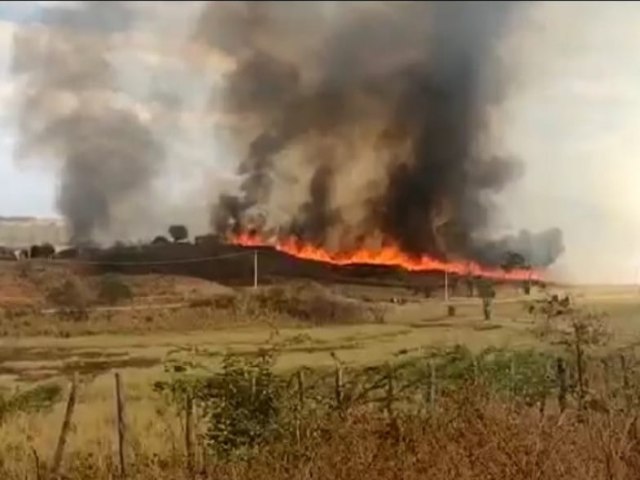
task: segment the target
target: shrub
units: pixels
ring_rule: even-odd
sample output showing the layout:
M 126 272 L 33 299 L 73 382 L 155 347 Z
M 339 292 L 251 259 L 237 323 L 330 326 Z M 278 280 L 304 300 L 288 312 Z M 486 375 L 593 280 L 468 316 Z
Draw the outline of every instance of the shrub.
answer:
M 293 319 L 320 324 L 327 323 L 342 323 L 368 321 L 377 321 L 384 316 L 384 312 L 378 312 L 378 307 L 370 307 L 366 308 L 358 301 L 341 297 L 316 284 L 310 283 L 302 283 L 302 284 L 285 287 L 276 286 L 260 290 L 247 292 L 243 298 L 238 299 L 239 313 L 252 316 L 262 316 L 271 314 L 285 316 Z
M 46 296 L 48 302 L 60 308 L 63 314 L 71 317 L 76 320 L 87 318 L 87 308 L 90 302 L 90 296 L 87 290 L 78 280 L 72 278 L 66 280 L 61 284 L 51 289 Z
M 14 413 L 21 412 L 33 412 L 47 409 L 51 407 L 61 398 L 62 390 L 59 384 L 51 383 L 47 383 L 22 392 L 18 392 L 8 397 L 4 397 L 0 394 L 0 422 L 6 419 L 6 417 Z
M 130 287 L 124 282 L 120 276 L 113 274 L 106 274 L 100 278 L 98 293 L 98 299 L 99 301 L 107 304 L 114 305 L 120 302 L 131 300 L 133 296 L 133 293 Z
M 181 408 L 185 405 L 187 394 L 197 400 L 202 409 L 207 422 L 206 443 L 210 450 L 220 458 L 226 459 L 249 456 L 259 446 L 276 437 L 280 431 L 279 421 L 281 410 L 280 405 L 283 391 L 281 383 L 272 371 L 273 357 L 269 352 L 261 352 L 258 356 L 251 358 L 232 355 L 225 356 L 222 363 L 222 371 L 206 377 L 190 377 L 182 375 L 169 382 L 156 382 L 155 390 L 169 396 L 169 400 Z M 182 373 L 186 369 L 182 366 L 173 370 Z

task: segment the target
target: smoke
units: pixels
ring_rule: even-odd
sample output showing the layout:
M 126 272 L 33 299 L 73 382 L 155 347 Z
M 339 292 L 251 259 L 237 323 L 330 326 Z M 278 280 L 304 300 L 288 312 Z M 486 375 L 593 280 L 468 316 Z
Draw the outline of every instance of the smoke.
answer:
M 118 79 L 111 62 L 114 37 L 131 29 L 135 21 L 133 12 L 125 2 L 84 2 L 69 7 L 45 10 L 40 27 L 17 30 L 14 40 L 13 72 L 22 82 L 22 96 L 18 122 L 20 137 L 19 155 L 54 162 L 59 172 L 58 208 L 69 222 L 75 242 L 89 241 L 99 229 L 109 229 L 114 209 L 144 192 L 162 164 L 164 149 L 136 111 L 119 91 Z
M 498 265 L 505 260 L 505 252 L 519 253 L 524 258 L 526 262 L 532 265 L 550 265 L 563 253 L 564 247 L 562 241 L 562 234 L 560 230 L 556 228 L 552 228 L 545 231 L 533 234 L 527 230 L 521 230 L 518 235 L 508 235 L 497 241 L 477 245 L 475 255 L 478 258 L 484 263 Z
M 517 4 L 482 2 L 397 2 L 389 3 L 211 2 L 206 5 L 195 29 L 195 39 L 232 58 L 236 66 L 224 77 L 224 89 L 211 106 L 241 120 L 235 139 L 243 155 L 237 169 L 243 180 L 237 197 L 223 196 L 214 208 L 212 224 L 223 235 L 256 228 L 263 235 L 287 235 L 331 249 L 358 248 L 375 239 L 394 242 L 406 252 L 447 258 L 466 257 L 494 264 L 510 248 L 525 249 L 532 264 L 549 265 L 563 251 L 560 231 L 489 241 L 494 206 L 492 196 L 522 174 L 521 164 L 508 156 L 495 154 L 485 143 L 485 115 L 501 100 L 508 84 L 494 53 L 519 8 Z M 255 220 L 256 208 L 263 212 L 260 221 Z

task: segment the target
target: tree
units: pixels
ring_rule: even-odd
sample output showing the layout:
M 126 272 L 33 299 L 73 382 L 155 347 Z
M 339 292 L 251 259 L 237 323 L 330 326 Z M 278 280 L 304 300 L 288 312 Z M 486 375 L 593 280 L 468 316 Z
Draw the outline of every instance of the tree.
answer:
M 500 267 L 506 272 L 512 271 L 517 268 L 527 268 L 527 263 L 523 255 L 519 253 L 515 252 L 507 252 L 504 261 Z
M 185 225 L 173 225 L 169 227 L 168 233 L 173 239 L 176 243 L 180 241 L 186 240 L 188 237 L 188 231 Z
M 160 235 L 154 238 L 151 243 L 153 245 L 166 245 L 170 243 L 168 239 L 164 236 Z
M 45 258 L 52 258 L 55 254 L 55 248 L 52 244 L 48 243 L 43 243 L 40 247 L 40 252 L 42 257 Z
M 531 270 L 531 266 L 526 260 L 524 256 L 516 252 L 508 252 L 506 256 L 505 260 L 501 266 L 504 271 L 508 272 L 518 268 L 522 270 Z M 525 295 L 529 295 L 531 290 L 531 280 L 526 278 L 522 285 L 523 291 Z
M 32 245 L 29 250 L 29 258 L 38 258 L 40 255 L 40 246 L 38 245 Z
M 53 257 L 55 253 L 55 248 L 50 243 L 45 243 L 40 245 L 31 245 L 29 252 L 29 258 L 49 258 Z

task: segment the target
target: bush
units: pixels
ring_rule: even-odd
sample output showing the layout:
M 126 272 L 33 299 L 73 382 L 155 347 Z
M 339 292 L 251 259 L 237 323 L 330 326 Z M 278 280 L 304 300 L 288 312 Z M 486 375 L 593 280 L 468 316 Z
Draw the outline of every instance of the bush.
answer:
M 84 286 L 77 280 L 72 278 L 66 280 L 61 284 L 51 289 L 47 295 L 47 301 L 52 304 L 60 308 L 64 314 L 69 316 L 76 320 L 87 318 L 87 308 L 90 302 L 90 295 Z
M 225 356 L 222 363 L 222 371 L 207 377 L 190 377 L 182 375 L 169 382 L 157 382 L 154 387 L 156 391 L 168 396 L 168 400 L 181 408 L 185 406 L 187 394 L 198 401 L 208 425 L 205 441 L 210 450 L 219 457 L 225 459 L 247 457 L 259 446 L 278 436 L 280 432 L 280 405 L 283 391 L 282 384 L 272 371 L 273 357 L 268 352 L 261 352 L 256 358 L 249 358 L 232 355 Z M 182 373 L 186 370 L 182 366 L 173 370 Z
M 106 274 L 100 278 L 98 293 L 98 300 L 103 303 L 114 305 L 120 302 L 131 300 L 133 297 L 133 293 L 130 287 L 124 282 L 120 276 L 113 274 Z
M 0 422 L 6 419 L 6 417 L 14 413 L 21 412 L 33 412 L 43 410 L 50 408 L 61 398 L 62 392 L 60 385 L 53 383 L 40 385 L 25 391 L 16 393 L 7 398 L 0 395 Z
M 358 301 L 341 297 L 316 284 L 310 283 L 302 283 L 302 284 L 285 287 L 277 286 L 248 292 L 240 301 L 239 313 L 254 316 L 262 316 L 270 314 L 284 316 L 297 320 L 319 324 L 332 323 L 343 323 L 373 321 L 377 321 L 384 316 L 384 312 L 378 312 L 378 307 L 374 308 L 370 307 L 366 308 Z

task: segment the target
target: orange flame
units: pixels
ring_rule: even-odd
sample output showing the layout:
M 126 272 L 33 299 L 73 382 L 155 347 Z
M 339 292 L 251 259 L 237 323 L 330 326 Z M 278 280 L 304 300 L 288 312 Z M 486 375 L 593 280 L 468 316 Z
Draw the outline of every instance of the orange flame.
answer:
M 458 261 L 448 262 L 435 259 L 425 255 L 418 258 L 409 256 L 394 245 L 387 245 L 378 250 L 359 249 L 349 252 L 332 253 L 319 247 L 304 243 L 293 237 L 278 240 L 273 244 L 264 240 L 259 236 L 244 233 L 230 239 L 231 243 L 248 247 L 271 246 L 277 250 L 299 258 L 329 263 L 339 265 L 362 264 L 379 265 L 403 268 L 410 271 L 444 271 L 461 275 L 470 274 L 483 277 L 506 280 L 537 280 L 541 278 L 539 272 L 527 269 L 515 269 L 507 271 L 497 268 L 484 267 L 474 262 L 464 261 Z

